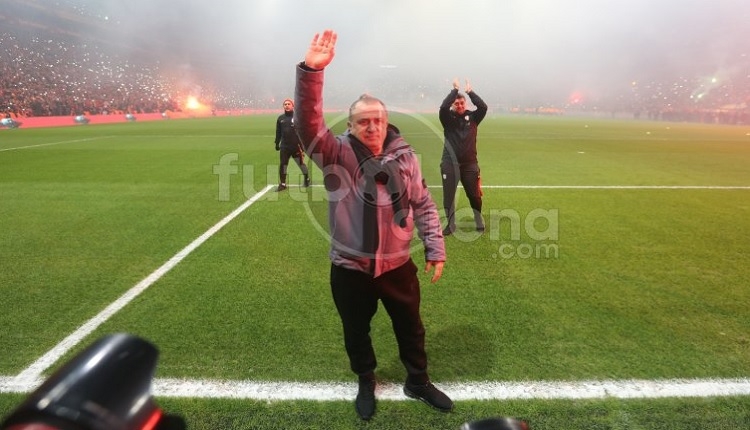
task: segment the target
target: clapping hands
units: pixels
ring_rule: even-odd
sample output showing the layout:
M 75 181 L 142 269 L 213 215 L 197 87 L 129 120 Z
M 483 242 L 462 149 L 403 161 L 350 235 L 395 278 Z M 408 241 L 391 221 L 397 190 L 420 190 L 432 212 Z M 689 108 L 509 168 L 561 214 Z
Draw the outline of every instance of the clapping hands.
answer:
M 467 94 L 473 90 L 470 82 L 468 78 L 465 81 L 465 85 L 464 90 Z M 460 90 L 460 82 L 458 78 L 454 78 L 453 83 L 453 88 L 457 90 Z

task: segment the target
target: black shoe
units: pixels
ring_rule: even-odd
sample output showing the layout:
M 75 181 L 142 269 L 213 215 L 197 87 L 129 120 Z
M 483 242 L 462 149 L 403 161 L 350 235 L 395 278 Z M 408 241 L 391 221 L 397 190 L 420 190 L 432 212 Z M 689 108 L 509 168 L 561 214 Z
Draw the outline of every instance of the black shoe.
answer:
M 307 177 L 305 177 L 303 185 L 303 187 L 307 188 L 311 186 L 311 180 L 309 176 Z
M 476 231 L 480 232 L 481 233 L 485 231 L 485 224 L 482 216 L 480 212 L 475 212 L 474 216 L 476 225 Z
M 455 230 L 455 227 L 446 226 L 443 230 L 442 233 L 444 237 L 451 235 Z
M 403 389 L 405 395 L 411 398 L 420 400 L 441 412 L 449 412 L 453 410 L 454 405 L 451 399 L 437 388 L 430 382 L 423 385 L 413 384 L 407 381 Z
M 368 378 L 360 378 L 358 392 L 355 402 L 355 409 L 362 420 L 370 420 L 373 416 L 375 412 L 375 391 L 376 383 L 375 379 Z
M 278 192 L 285 190 L 287 188 L 286 184 L 282 183 L 280 184 L 279 184 L 276 190 Z

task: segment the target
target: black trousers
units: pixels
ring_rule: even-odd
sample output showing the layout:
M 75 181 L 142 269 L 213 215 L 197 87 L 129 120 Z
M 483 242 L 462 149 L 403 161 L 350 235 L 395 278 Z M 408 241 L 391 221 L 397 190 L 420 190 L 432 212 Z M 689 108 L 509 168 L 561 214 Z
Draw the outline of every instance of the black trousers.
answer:
M 443 205 L 449 227 L 455 227 L 455 199 L 459 179 L 460 180 L 470 204 L 476 215 L 481 213 L 482 207 L 482 197 L 480 179 L 480 170 L 478 164 L 459 165 L 450 163 L 441 163 L 441 172 L 443 192 Z
M 390 317 L 398 346 L 400 358 L 407 371 L 409 380 L 415 383 L 424 383 L 428 382 L 427 369 L 427 359 L 425 349 L 425 331 L 419 311 L 421 297 L 416 265 L 410 260 L 405 264 L 376 278 L 365 273 L 332 265 L 330 281 L 334 301 L 342 321 L 345 347 L 349 358 L 352 371 L 361 376 L 367 375 L 375 370 L 377 363 L 370 335 L 371 321 L 378 308 L 378 301 L 382 302 Z
M 298 148 L 290 150 L 289 149 L 281 148 L 279 152 L 280 156 L 279 174 L 281 183 L 286 183 L 286 178 L 288 167 L 289 159 L 293 158 L 295 162 L 299 167 L 305 177 L 307 177 L 309 173 L 308 169 L 304 162 L 304 153 Z

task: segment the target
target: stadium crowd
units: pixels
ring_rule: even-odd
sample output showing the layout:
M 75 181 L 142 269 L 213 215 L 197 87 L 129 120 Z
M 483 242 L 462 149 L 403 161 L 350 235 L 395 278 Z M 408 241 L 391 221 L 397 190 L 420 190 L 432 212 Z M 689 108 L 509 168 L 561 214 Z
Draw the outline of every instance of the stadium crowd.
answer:
M 187 79 L 183 74 L 161 70 L 158 62 L 133 60 L 117 54 L 117 50 L 89 39 L 82 39 L 58 32 L 40 32 L 33 28 L 28 30 L 0 31 L 0 113 L 4 117 L 20 118 L 34 116 L 71 116 L 78 115 L 158 113 L 184 110 L 189 96 L 205 98 L 212 101 L 212 109 L 233 110 L 275 107 L 242 95 L 240 89 L 230 87 L 222 89 L 213 83 L 193 77 Z
M 53 116 L 118 113 L 150 113 L 177 109 L 175 102 L 168 92 L 166 83 L 159 80 L 158 70 L 141 65 L 135 65 L 107 54 L 96 46 L 84 43 L 77 44 L 61 38 L 50 38 L 27 34 L 2 32 L 0 38 L 0 87 L 3 110 L 17 117 L 30 116 Z
M 744 74 L 740 73 L 731 78 L 701 77 L 681 77 L 669 82 L 650 81 L 642 83 L 633 81 L 627 91 L 622 91 L 619 97 L 621 104 L 629 106 L 635 118 L 666 121 L 735 124 L 750 124 L 750 65 Z
M 280 101 L 289 94 L 254 96 L 245 83 L 213 81 L 191 77 L 188 88 L 184 78 L 157 61 L 139 60 L 121 55 L 104 41 L 94 40 L 76 32 L 86 20 L 75 13 L 53 12 L 34 1 L 27 3 L 14 3 L 17 11 L 0 11 L 0 113 L 2 117 L 57 116 L 132 113 L 152 113 L 184 110 L 188 96 L 197 96 L 210 101 L 214 110 L 277 109 Z M 730 78 L 677 77 L 662 81 L 632 82 L 611 90 L 605 98 L 571 104 L 569 100 L 547 100 L 541 103 L 506 100 L 502 97 L 487 97 L 492 111 L 529 114 L 600 113 L 654 120 L 736 124 L 750 124 L 750 64 L 738 68 L 745 71 Z M 391 70 L 384 70 L 379 81 L 372 82 L 370 88 L 393 105 L 415 110 L 435 108 L 439 104 L 441 85 L 415 80 L 391 79 Z M 23 6 L 46 11 L 45 21 L 31 22 L 19 17 Z M 362 90 L 353 88 L 332 89 L 332 98 L 336 99 L 339 92 L 348 95 Z

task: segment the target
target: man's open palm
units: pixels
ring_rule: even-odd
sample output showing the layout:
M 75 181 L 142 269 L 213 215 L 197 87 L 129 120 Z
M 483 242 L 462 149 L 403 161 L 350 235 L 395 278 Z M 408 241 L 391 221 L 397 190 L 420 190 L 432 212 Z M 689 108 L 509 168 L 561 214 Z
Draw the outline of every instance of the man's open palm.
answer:
M 327 29 L 322 34 L 316 33 L 309 47 L 305 56 L 305 65 L 314 69 L 323 69 L 332 61 L 335 54 L 335 46 L 337 38 L 337 35 L 334 31 Z

